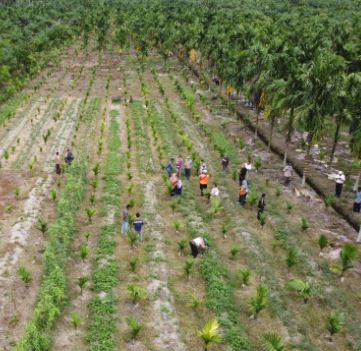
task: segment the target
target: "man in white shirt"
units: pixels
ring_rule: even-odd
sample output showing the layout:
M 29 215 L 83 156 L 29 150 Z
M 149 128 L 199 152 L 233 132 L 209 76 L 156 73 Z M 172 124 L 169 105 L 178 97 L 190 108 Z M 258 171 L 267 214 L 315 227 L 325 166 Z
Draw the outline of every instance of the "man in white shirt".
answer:
M 346 178 L 343 172 L 341 171 L 339 171 L 335 179 L 336 183 L 335 196 L 337 197 L 341 197 L 342 189 L 343 189 L 343 185 L 346 179 Z

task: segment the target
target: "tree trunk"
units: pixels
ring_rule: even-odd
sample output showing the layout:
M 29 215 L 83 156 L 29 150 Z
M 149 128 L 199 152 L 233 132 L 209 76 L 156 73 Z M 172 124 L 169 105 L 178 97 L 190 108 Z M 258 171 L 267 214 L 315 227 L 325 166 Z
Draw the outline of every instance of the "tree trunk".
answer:
M 273 133 L 275 121 L 275 116 L 272 116 L 271 119 L 271 124 L 270 133 L 268 147 L 268 152 L 272 151 L 271 150 L 271 148 Z
M 361 177 L 361 158 L 360 161 L 360 165 L 359 172 L 354 185 L 353 190 L 356 191 L 358 190 L 356 189 L 358 189 Z
M 333 141 L 333 144 L 330 156 L 329 166 L 331 166 L 333 162 L 334 156 L 336 150 L 337 144 L 339 140 L 339 136 L 341 124 L 338 120 L 336 123 L 336 128 Z
M 306 183 L 306 180 L 309 166 L 310 160 L 310 153 L 312 145 L 312 134 L 310 133 L 308 137 L 308 142 L 307 149 L 304 161 L 304 165 L 302 181 L 301 186 L 304 187 Z
M 258 135 L 258 129 L 259 119 L 260 109 L 258 106 L 256 109 L 256 123 L 254 136 L 254 140 L 257 139 Z
M 294 108 L 291 108 L 290 113 L 288 125 L 288 130 L 286 138 L 286 143 L 290 143 L 291 141 L 292 135 L 294 130 L 293 126 L 294 122 Z

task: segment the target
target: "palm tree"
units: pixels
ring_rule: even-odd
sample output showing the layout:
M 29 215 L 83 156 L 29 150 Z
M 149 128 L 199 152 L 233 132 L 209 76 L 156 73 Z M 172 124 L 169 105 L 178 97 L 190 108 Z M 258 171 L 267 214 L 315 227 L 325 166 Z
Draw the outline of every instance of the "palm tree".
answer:
M 356 246 L 350 243 L 346 243 L 342 248 L 340 255 L 342 265 L 342 269 L 341 276 L 343 276 L 346 271 L 352 268 L 353 268 L 352 262 L 354 261 L 358 254 L 358 251 Z
M 217 320 L 213 319 L 214 320 L 209 320 L 205 325 L 202 330 L 199 331 L 198 334 L 203 341 L 204 343 L 204 351 L 208 351 L 211 344 L 221 342 L 221 337 L 219 331 L 219 324 Z
M 303 299 L 304 303 L 307 303 L 309 299 L 313 296 L 313 289 L 312 285 L 308 282 L 305 282 L 299 279 L 293 279 L 288 282 L 287 286 L 289 290 L 297 292 Z
M 303 104 L 300 108 L 300 124 L 303 129 L 308 132 L 307 143 L 307 148 L 304 163 L 302 186 L 304 186 L 306 181 L 310 159 L 310 152 L 312 148 L 324 135 L 327 130 L 327 117 L 330 113 L 334 102 L 334 93 L 335 85 L 334 78 L 342 69 L 344 65 L 343 59 L 333 53 L 323 50 L 319 50 L 311 61 L 304 66 L 304 70 L 302 77 L 304 84 Z

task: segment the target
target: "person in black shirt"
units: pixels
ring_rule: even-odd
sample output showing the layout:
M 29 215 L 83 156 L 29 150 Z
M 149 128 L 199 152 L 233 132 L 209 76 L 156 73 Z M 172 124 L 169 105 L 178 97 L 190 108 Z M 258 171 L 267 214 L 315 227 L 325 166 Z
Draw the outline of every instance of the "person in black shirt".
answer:
M 260 198 L 258 202 L 258 208 L 257 219 L 260 220 L 261 212 L 262 214 L 266 206 L 265 199 L 266 195 L 267 194 L 263 193 Z

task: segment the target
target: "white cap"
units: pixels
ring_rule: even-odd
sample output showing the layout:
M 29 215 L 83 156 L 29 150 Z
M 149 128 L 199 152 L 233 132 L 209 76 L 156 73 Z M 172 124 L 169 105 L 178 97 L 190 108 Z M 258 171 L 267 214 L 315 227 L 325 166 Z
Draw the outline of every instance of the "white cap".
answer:
M 207 171 L 208 170 L 202 170 L 204 171 L 201 173 L 205 173 L 206 175 Z

